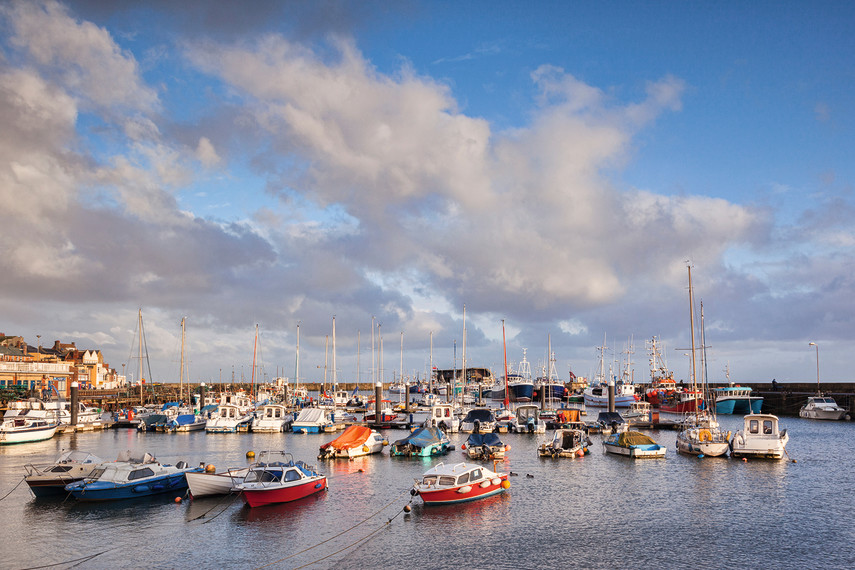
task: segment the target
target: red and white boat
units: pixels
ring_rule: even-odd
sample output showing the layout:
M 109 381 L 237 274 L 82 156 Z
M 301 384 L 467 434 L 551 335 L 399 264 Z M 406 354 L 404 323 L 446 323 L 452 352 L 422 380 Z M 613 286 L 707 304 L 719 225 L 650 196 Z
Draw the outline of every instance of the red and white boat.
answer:
M 241 492 L 245 501 L 250 507 L 254 507 L 293 501 L 315 494 L 326 489 L 327 479 L 313 468 L 301 461 L 294 462 L 290 453 L 280 452 L 262 452 L 261 460 L 252 466 L 243 481 L 234 487 L 234 491 Z
M 424 473 L 422 480 L 415 483 L 410 495 L 421 497 L 425 505 L 437 505 L 457 503 L 481 499 L 501 493 L 507 490 L 510 486 L 507 473 L 498 473 L 479 465 L 460 463 L 453 465 L 447 465 L 440 463 Z

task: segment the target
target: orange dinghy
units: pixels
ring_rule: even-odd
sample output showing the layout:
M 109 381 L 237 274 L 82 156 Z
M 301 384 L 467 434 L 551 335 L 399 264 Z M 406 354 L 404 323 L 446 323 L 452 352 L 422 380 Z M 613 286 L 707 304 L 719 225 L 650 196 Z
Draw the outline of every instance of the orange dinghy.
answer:
M 341 458 L 353 458 L 380 452 L 388 443 L 382 435 L 369 427 L 353 425 L 345 429 L 340 436 L 333 440 L 320 446 L 318 459 Z

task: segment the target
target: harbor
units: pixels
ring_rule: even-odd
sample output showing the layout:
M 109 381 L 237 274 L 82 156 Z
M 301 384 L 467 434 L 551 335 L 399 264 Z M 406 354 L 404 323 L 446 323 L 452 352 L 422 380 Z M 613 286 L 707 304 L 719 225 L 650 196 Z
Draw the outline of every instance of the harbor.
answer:
M 0 447 L 0 494 L 5 515 L 0 539 L 17 547 L 5 553 L 3 567 L 16 568 L 50 565 L 95 568 L 136 565 L 158 568 L 193 567 L 361 568 L 402 564 L 417 568 L 468 566 L 515 569 L 543 564 L 543 552 L 549 552 L 548 565 L 594 568 L 641 566 L 762 567 L 801 565 L 840 568 L 855 564 L 851 549 L 827 549 L 828 539 L 844 544 L 854 531 L 852 494 L 837 492 L 849 486 L 851 422 L 821 422 L 789 417 L 780 421 L 792 436 L 788 461 L 705 459 L 675 453 L 675 431 L 649 431 L 668 451 L 665 459 L 636 462 L 602 453 L 602 435 L 592 435 L 591 453 L 579 459 L 539 458 L 536 448 L 545 435 L 507 433 L 500 436 L 512 447 L 497 467 L 511 474 L 509 491 L 488 499 L 452 506 L 424 507 L 408 493 L 415 479 L 433 465 L 463 462 L 460 446 L 468 436 L 463 433 L 449 434 L 457 449 L 442 457 L 414 458 L 390 457 L 388 451 L 353 459 L 315 460 L 320 445 L 336 437 L 332 434 L 206 434 L 202 432 L 166 434 L 117 429 L 62 435 L 43 442 Z M 290 503 L 250 509 L 236 496 L 176 501 L 172 495 L 99 504 L 59 499 L 35 499 L 21 482 L 25 464 L 50 462 L 62 449 L 87 450 L 110 460 L 126 449 L 146 451 L 162 461 L 214 464 L 219 469 L 246 466 L 248 451 L 283 449 L 314 464 L 329 478 L 329 489 L 318 495 Z M 727 430 L 739 429 L 741 416 L 720 418 Z M 679 545 L 704 541 L 706 556 Z M 380 430 L 390 440 L 398 439 L 401 430 Z M 814 543 L 804 534 L 806 528 L 824 540 Z

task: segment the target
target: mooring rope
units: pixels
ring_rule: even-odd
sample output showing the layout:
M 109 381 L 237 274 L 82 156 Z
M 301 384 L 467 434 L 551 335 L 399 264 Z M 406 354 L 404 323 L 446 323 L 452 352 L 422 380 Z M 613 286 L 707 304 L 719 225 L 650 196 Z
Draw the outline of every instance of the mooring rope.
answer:
M 22 569 L 23 570 L 36 570 L 64 565 L 71 565 L 68 567 L 74 567 L 93 559 L 107 552 L 117 549 L 119 547 L 115 547 L 96 553 L 78 558 L 56 563 Z
M 352 526 L 314 545 L 262 566 L 257 567 L 257 570 L 271 566 L 293 557 L 297 556 L 333 540 L 367 522 L 386 509 L 403 495 L 410 492 L 409 487 L 392 500 L 370 515 L 366 518 Z
M 242 495 L 242 492 L 238 492 L 232 496 L 230 500 L 226 506 L 218 513 L 209 519 L 203 522 L 202 524 L 206 524 L 214 520 L 228 509 L 235 500 Z M 222 499 L 210 509 L 201 515 L 190 520 L 192 521 L 204 517 L 214 509 L 220 505 L 224 499 Z
M 8 497 L 11 493 L 15 491 L 20 484 L 24 481 L 26 477 L 22 477 L 22 479 L 8 492 L 2 497 L 0 497 L 0 501 Z

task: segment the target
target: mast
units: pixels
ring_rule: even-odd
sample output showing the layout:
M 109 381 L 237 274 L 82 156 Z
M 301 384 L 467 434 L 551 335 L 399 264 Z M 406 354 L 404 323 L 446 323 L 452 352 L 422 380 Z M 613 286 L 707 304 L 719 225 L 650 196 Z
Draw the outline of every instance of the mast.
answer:
M 433 364 L 433 334 L 431 330 L 429 335 L 430 341 L 430 358 L 429 363 L 430 367 L 429 376 L 429 393 L 433 394 L 433 381 L 434 377 Z
M 400 380 L 402 384 L 404 384 L 405 389 L 408 393 L 407 383 L 404 381 L 403 368 L 403 344 L 404 334 L 401 330 L 400 339 Z
M 256 328 L 254 341 L 253 356 L 253 360 L 251 378 L 251 388 L 252 402 L 254 406 L 256 398 L 255 377 L 256 379 L 256 363 L 258 340 L 258 331 L 259 327 L 256 323 Z
M 466 372 L 466 336 L 465 313 L 465 303 L 463 306 L 463 326 L 462 349 L 462 362 L 463 390 L 461 396 L 462 400 L 465 396 L 465 391 L 468 384 L 468 380 Z
M 143 326 L 141 312 L 141 308 L 139 308 L 138 315 L 139 350 L 138 357 L 138 379 L 140 387 L 140 405 L 144 407 L 144 395 L 143 388 L 144 384 L 143 373 L 143 361 L 142 357 L 143 347 Z
M 372 390 L 376 383 L 376 369 L 375 346 L 375 318 L 376 317 L 372 316 L 371 341 L 372 358 L 371 361 L 371 378 Z
M 504 407 L 509 410 L 509 398 L 508 375 L 507 352 L 506 345 L 505 322 L 502 318 L 503 342 L 503 350 L 504 372 L 505 385 L 504 396 Z
M 299 385 L 299 357 L 300 335 L 300 320 L 297 324 L 296 339 L 296 349 L 295 372 L 295 393 Z
M 688 273 L 689 293 L 690 315 L 691 348 L 692 360 L 692 390 L 697 392 L 696 381 L 696 371 L 695 336 L 694 321 L 693 298 L 693 292 L 691 274 L 691 264 L 687 265 Z
M 181 328 L 182 332 L 181 341 L 180 369 L 180 385 L 179 402 L 183 401 L 183 384 L 184 374 L 185 352 L 185 332 L 186 334 L 185 323 L 186 317 L 182 317 L 181 322 Z
M 332 373 L 333 393 L 333 397 L 335 397 L 335 392 L 337 389 L 336 357 L 336 347 L 335 324 L 335 316 L 333 316 L 332 323 Z

